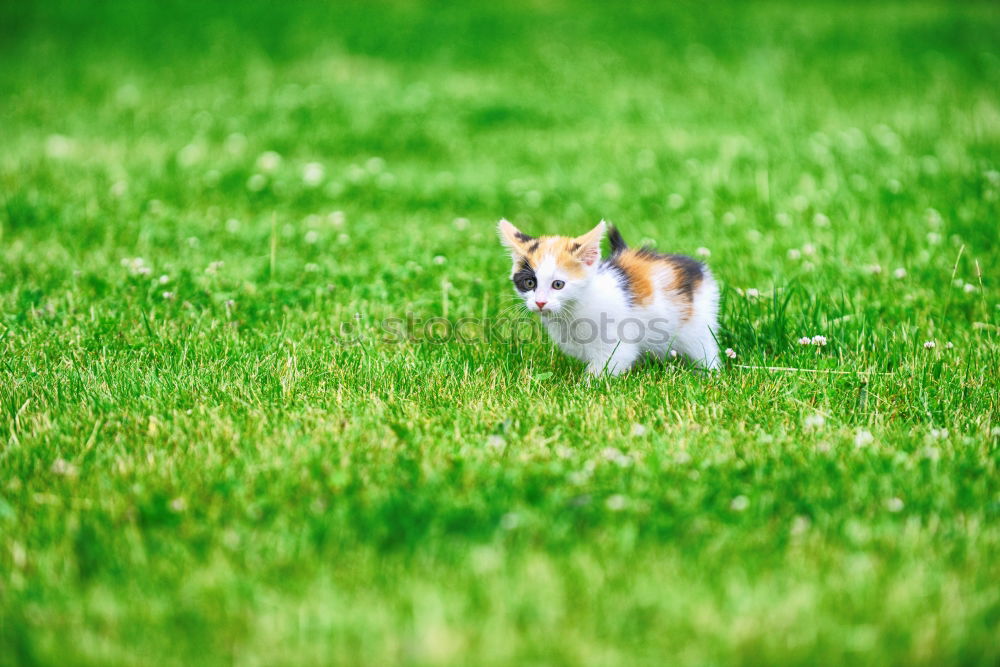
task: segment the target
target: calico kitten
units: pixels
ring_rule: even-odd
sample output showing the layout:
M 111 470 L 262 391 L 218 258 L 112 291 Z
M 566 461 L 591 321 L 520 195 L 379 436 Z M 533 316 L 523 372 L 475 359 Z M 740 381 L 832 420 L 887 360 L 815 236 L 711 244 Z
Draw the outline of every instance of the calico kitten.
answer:
M 629 369 L 647 351 L 661 358 L 675 350 L 704 368 L 715 369 L 720 365 L 716 340 L 719 288 L 706 265 L 685 256 L 659 254 L 648 248 L 629 248 L 614 226 L 607 230 L 612 254 L 601 260 L 601 243 L 607 229 L 604 221 L 580 237 L 544 236 L 536 238 L 523 233 L 507 220 L 499 221 L 500 239 L 513 256 L 512 282 L 530 311 L 539 313 L 550 336 L 566 354 L 586 362 L 588 373 L 617 375 Z

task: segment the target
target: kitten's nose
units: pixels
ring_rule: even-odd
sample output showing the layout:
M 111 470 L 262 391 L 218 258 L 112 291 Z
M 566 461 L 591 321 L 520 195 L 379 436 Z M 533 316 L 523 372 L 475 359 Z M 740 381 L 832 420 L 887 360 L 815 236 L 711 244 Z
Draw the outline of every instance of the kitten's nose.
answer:
M 547 302 L 543 301 L 539 301 L 535 301 L 537 307 L 541 310 L 543 309 Z

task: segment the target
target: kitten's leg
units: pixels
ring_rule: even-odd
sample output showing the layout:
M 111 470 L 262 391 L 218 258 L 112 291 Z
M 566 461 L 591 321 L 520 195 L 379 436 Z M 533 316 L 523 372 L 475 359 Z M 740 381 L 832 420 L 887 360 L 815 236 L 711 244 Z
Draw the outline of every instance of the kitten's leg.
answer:
M 720 358 L 718 346 L 711 329 L 706 326 L 699 330 L 691 330 L 686 328 L 680 332 L 675 343 L 676 349 L 691 361 L 704 369 L 715 370 L 720 367 Z
M 587 366 L 587 371 L 592 375 L 597 376 L 607 373 L 614 377 L 628 370 L 634 364 L 641 354 L 641 348 L 635 344 L 622 342 L 615 347 L 601 351 L 591 356 Z

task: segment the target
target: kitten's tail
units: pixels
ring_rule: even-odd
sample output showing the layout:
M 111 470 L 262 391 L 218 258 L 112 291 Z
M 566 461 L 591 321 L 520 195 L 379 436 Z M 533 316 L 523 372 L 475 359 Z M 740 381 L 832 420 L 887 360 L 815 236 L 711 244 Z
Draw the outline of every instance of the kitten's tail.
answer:
M 621 234 L 615 226 L 610 226 L 608 232 L 608 239 L 610 243 L 612 257 L 621 253 L 627 249 L 628 247 Z

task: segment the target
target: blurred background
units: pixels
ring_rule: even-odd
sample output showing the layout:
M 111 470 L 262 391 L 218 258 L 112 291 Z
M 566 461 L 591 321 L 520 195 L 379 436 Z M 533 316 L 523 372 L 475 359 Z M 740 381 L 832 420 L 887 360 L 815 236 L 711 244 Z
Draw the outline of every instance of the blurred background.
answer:
M 350 233 L 352 251 L 404 243 L 418 260 L 467 248 L 468 234 L 454 239 L 453 218 L 473 219 L 477 229 L 505 215 L 536 231 L 583 230 L 603 216 L 622 225 L 628 238 L 648 237 L 683 252 L 707 245 L 738 265 L 741 281 L 783 277 L 798 266 L 740 261 L 748 241 L 758 256 L 778 258 L 810 241 L 839 255 L 886 263 L 925 246 L 926 209 L 957 206 L 941 233 L 983 245 L 995 237 L 974 203 L 954 204 L 983 191 L 998 148 L 996 3 L 864 2 L 749 3 L 533 1 L 481 2 L 108 2 L 5 2 L 0 10 L 2 160 L 8 234 L 73 234 L 61 239 L 67 253 L 79 252 L 113 234 L 120 241 L 168 245 L 188 237 L 179 210 L 238 252 L 271 232 L 263 222 L 274 210 L 303 237 L 302 218 L 342 210 L 358 223 L 353 232 L 317 229 L 324 239 Z M 65 188 L 85 215 L 75 215 L 61 205 Z M 224 234 L 229 219 L 245 223 L 240 234 Z M 429 234 L 399 231 L 420 223 Z M 473 240 L 492 244 L 492 229 Z
M 998 611 L 996 431 L 1000 164 L 1000 2 L 678 1 L 555 0 L 407 1 L 0 0 L 0 664 L 146 664 L 151 663 L 661 664 L 664 654 L 690 665 L 751 663 L 996 664 Z M 721 341 L 738 355 L 724 374 L 707 379 L 674 365 L 653 366 L 603 386 L 580 383 L 580 368 L 542 340 L 526 345 L 337 345 L 337 322 L 376 326 L 383 317 L 492 316 L 511 310 L 510 263 L 494 232 L 502 215 L 529 233 L 580 234 L 605 217 L 631 242 L 702 257 L 725 286 Z M 771 373 L 772 364 L 833 373 Z

